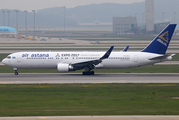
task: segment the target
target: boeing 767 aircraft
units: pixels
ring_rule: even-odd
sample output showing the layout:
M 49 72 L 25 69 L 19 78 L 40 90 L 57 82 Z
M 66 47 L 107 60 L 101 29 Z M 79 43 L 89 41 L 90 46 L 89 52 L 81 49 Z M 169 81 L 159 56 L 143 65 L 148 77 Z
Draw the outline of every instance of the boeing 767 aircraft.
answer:
M 144 50 L 137 52 L 114 52 L 112 51 L 114 47 L 113 45 L 106 53 L 104 52 L 21 52 L 10 54 L 1 62 L 8 66 L 12 67 L 15 71 L 15 75 L 18 75 L 17 69 L 57 69 L 60 73 L 79 70 L 84 69 L 83 75 L 94 75 L 94 71 L 91 70 L 96 69 L 122 69 L 139 67 L 143 66 L 157 63 L 165 61 L 171 60 L 174 54 L 169 55 L 165 55 L 167 49 L 174 32 L 176 25 L 177 24 L 169 24 Z

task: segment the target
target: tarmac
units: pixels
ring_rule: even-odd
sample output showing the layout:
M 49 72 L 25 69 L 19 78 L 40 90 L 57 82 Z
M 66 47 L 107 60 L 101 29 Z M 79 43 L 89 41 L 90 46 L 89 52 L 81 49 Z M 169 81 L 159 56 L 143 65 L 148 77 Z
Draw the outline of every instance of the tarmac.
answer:
M 97 73 L 94 75 L 89 76 L 85 76 L 80 73 L 68 73 L 64 74 L 58 73 L 20 73 L 17 76 L 12 73 L 1 73 L 0 76 L 0 84 L 47 84 L 63 84 L 82 83 L 179 83 L 179 73 Z

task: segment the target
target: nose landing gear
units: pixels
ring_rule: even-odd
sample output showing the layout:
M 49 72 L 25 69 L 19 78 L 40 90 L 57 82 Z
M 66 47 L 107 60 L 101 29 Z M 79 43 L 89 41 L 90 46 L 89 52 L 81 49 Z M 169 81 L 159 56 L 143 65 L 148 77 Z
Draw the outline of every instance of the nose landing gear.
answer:
M 13 74 L 18 75 L 17 69 L 18 70 L 17 68 L 13 68 L 13 70 L 16 72 Z
M 18 75 L 18 72 L 16 70 L 14 74 L 17 75 Z

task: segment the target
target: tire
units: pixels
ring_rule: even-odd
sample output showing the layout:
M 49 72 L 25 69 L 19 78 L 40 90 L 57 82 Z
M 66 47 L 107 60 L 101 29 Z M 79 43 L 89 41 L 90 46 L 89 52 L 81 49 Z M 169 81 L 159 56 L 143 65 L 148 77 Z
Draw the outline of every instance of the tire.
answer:
M 90 75 L 94 75 L 94 71 L 92 71 L 91 70 Z
M 94 75 L 94 71 L 90 71 L 86 72 L 81 73 L 84 75 Z
M 91 72 L 89 71 L 88 70 L 87 75 L 91 75 Z
M 18 72 L 15 72 L 15 75 L 18 75 Z
M 87 73 L 85 72 L 83 72 L 83 75 L 87 75 Z

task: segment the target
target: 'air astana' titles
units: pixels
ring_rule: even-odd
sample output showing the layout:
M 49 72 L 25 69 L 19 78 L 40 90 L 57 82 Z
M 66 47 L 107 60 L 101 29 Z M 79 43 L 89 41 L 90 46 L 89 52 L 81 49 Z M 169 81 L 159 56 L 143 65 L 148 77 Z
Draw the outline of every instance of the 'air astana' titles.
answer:
M 21 55 L 23 56 L 21 57 L 49 57 L 49 54 L 32 54 L 30 55 L 26 53 Z

